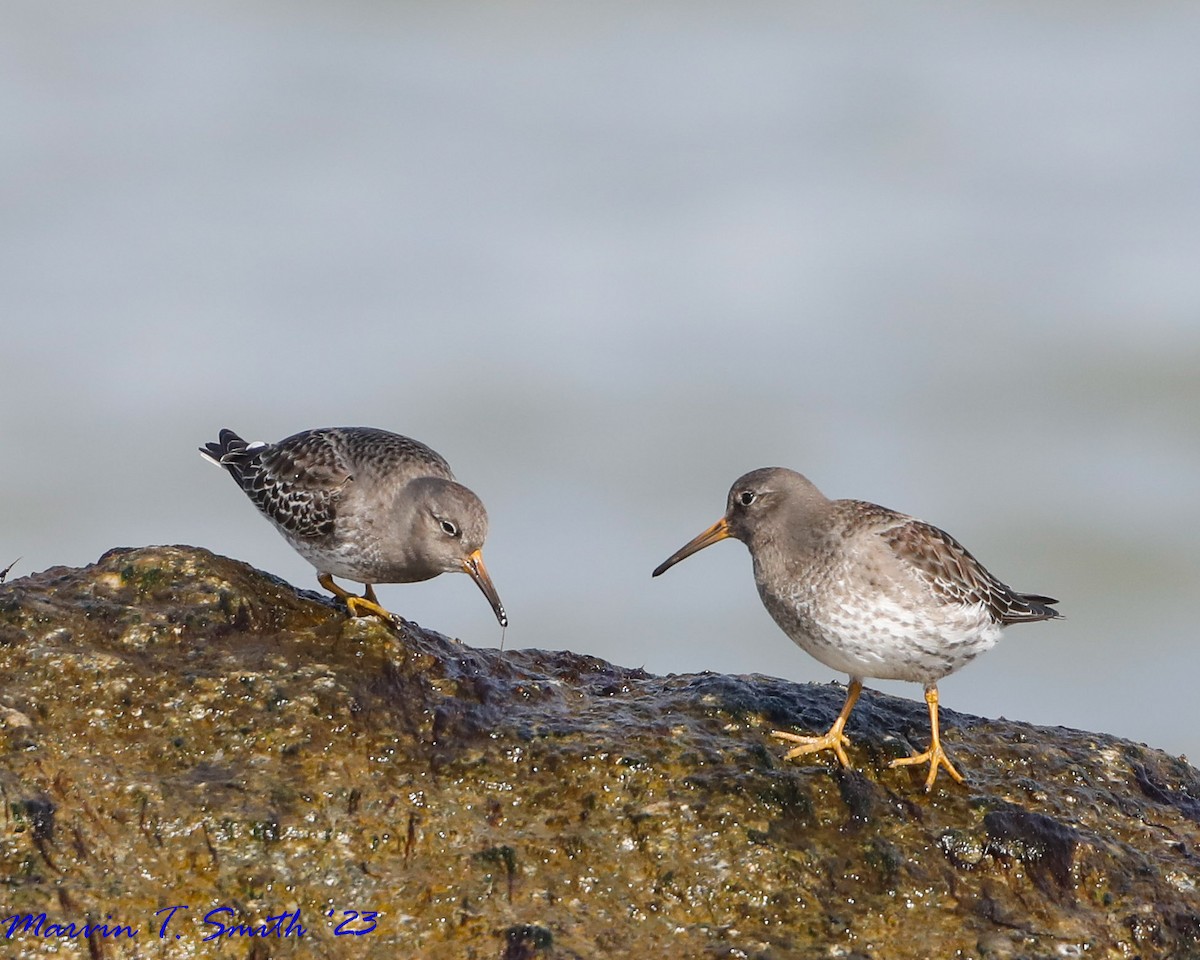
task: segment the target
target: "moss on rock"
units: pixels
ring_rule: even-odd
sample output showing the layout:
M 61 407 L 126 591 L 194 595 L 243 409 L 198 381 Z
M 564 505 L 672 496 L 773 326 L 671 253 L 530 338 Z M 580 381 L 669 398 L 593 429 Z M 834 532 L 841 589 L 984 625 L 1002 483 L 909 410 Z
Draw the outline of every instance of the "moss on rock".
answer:
M 756 676 L 654 676 L 569 652 L 475 650 L 406 622 L 391 630 L 235 561 L 184 546 L 112 551 L 85 569 L 56 568 L 0 585 L 0 865 L 6 917 L 47 914 L 46 923 L 128 924 L 138 936 L 45 937 L 18 927 L 0 950 L 6 956 L 478 958 L 871 958 L 1200 957 L 1200 777 L 1185 761 L 1109 736 L 944 713 L 945 741 L 969 780 L 965 788 L 941 778 L 931 796 L 922 791 L 923 771 L 885 767 L 927 736 L 925 705 L 866 692 L 851 721 L 853 772 L 816 762 L 785 763 L 767 733 L 778 726 L 823 731 L 841 706 L 843 690 Z M 213 920 L 269 934 L 202 941 L 217 930 L 203 915 L 224 906 Z M 296 910 L 307 933 L 282 937 Z M 180 905 L 161 939 L 162 909 Z

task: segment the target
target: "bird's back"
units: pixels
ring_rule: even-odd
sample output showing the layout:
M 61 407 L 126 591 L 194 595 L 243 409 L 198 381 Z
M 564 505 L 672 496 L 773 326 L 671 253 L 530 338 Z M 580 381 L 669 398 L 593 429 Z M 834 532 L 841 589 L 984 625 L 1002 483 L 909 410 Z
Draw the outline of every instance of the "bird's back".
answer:
M 222 429 L 217 442 L 208 444 L 200 451 L 226 469 L 256 506 L 295 544 L 327 538 L 334 533 L 340 503 L 363 489 L 378 489 L 378 481 L 384 478 L 394 488 L 423 475 L 452 479 L 450 467 L 440 455 L 422 443 L 388 431 L 364 427 L 334 427 L 302 431 L 273 444 L 247 443 L 232 430 Z
M 315 463 L 328 462 L 353 476 L 375 479 L 387 478 L 394 485 L 425 476 L 453 479 L 451 468 L 443 457 L 427 445 L 402 435 L 371 427 L 338 427 L 306 431 L 287 438 L 274 447 Z
M 881 543 L 899 571 L 904 571 L 926 586 L 935 598 L 946 605 L 968 607 L 982 604 L 996 624 L 1003 625 L 1052 619 L 1062 615 L 1052 607 L 1059 601 L 1046 596 L 1018 592 L 995 576 L 949 533 L 929 523 L 881 506 L 861 501 L 837 501 L 843 521 L 855 531 L 851 535 Z

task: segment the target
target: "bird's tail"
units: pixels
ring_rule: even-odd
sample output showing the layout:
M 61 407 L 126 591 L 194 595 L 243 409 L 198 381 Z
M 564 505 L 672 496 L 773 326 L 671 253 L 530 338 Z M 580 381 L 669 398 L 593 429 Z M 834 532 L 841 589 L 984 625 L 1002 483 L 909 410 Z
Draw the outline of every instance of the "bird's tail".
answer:
M 249 444 L 233 431 L 226 428 L 220 430 L 218 442 L 209 442 L 199 449 L 200 454 L 206 459 L 219 466 L 226 468 L 240 482 L 241 465 L 245 459 L 246 451 L 252 448 L 256 445 Z
M 1053 605 L 1060 602 L 1056 599 L 1042 595 L 1018 593 L 1014 592 L 1003 617 L 1003 623 L 1031 622 L 1059 618 L 1063 616 Z

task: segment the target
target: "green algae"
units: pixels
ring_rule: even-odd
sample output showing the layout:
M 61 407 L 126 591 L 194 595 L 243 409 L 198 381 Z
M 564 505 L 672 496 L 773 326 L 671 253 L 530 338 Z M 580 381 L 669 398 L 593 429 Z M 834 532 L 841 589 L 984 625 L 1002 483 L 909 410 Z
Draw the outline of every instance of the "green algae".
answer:
M 233 561 L 185 546 L 112 551 L 87 569 L 57 568 L 0 585 L 0 876 L 7 915 L 45 912 L 56 923 L 111 916 L 141 929 L 136 940 L 40 938 L 18 932 L 0 953 L 19 956 L 468 958 L 739 957 L 780 960 L 837 956 L 881 958 L 1185 957 L 1200 956 L 1200 774 L 1178 758 L 1107 736 L 943 713 L 946 741 L 969 781 L 922 792 L 920 771 L 888 769 L 885 762 L 924 735 L 924 705 L 866 692 L 850 724 L 852 769 L 782 761 L 771 728 L 827 728 L 841 704 L 841 689 L 711 674 L 657 677 L 568 652 L 475 650 L 413 625 L 349 619 L 332 603 Z M 299 908 L 306 937 L 204 942 L 203 912 L 223 905 L 246 925 Z M 155 910 L 186 903 L 162 940 Z

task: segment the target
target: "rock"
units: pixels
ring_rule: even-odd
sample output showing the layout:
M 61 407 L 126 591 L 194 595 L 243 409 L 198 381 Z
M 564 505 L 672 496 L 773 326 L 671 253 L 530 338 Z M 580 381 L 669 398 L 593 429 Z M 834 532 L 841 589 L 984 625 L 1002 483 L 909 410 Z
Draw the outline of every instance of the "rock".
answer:
M 391 630 L 235 561 L 185 546 L 113 550 L 85 569 L 55 568 L 0 585 L 0 859 L 5 893 L 0 955 L 97 957 L 329 957 L 516 960 L 592 958 L 873 958 L 1200 957 L 1200 775 L 1183 760 L 1111 736 L 943 713 L 946 744 L 969 781 L 964 788 L 943 777 L 926 796 L 921 769 L 887 769 L 886 761 L 928 738 L 925 704 L 866 692 L 850 723 L 852 772 L 817 761 L 784 762 L 770 729 L 825 730 L 841 705 L 844 690 L 756 676 L 654 676 L 571 652 L 476 650 L 406 622 Z

